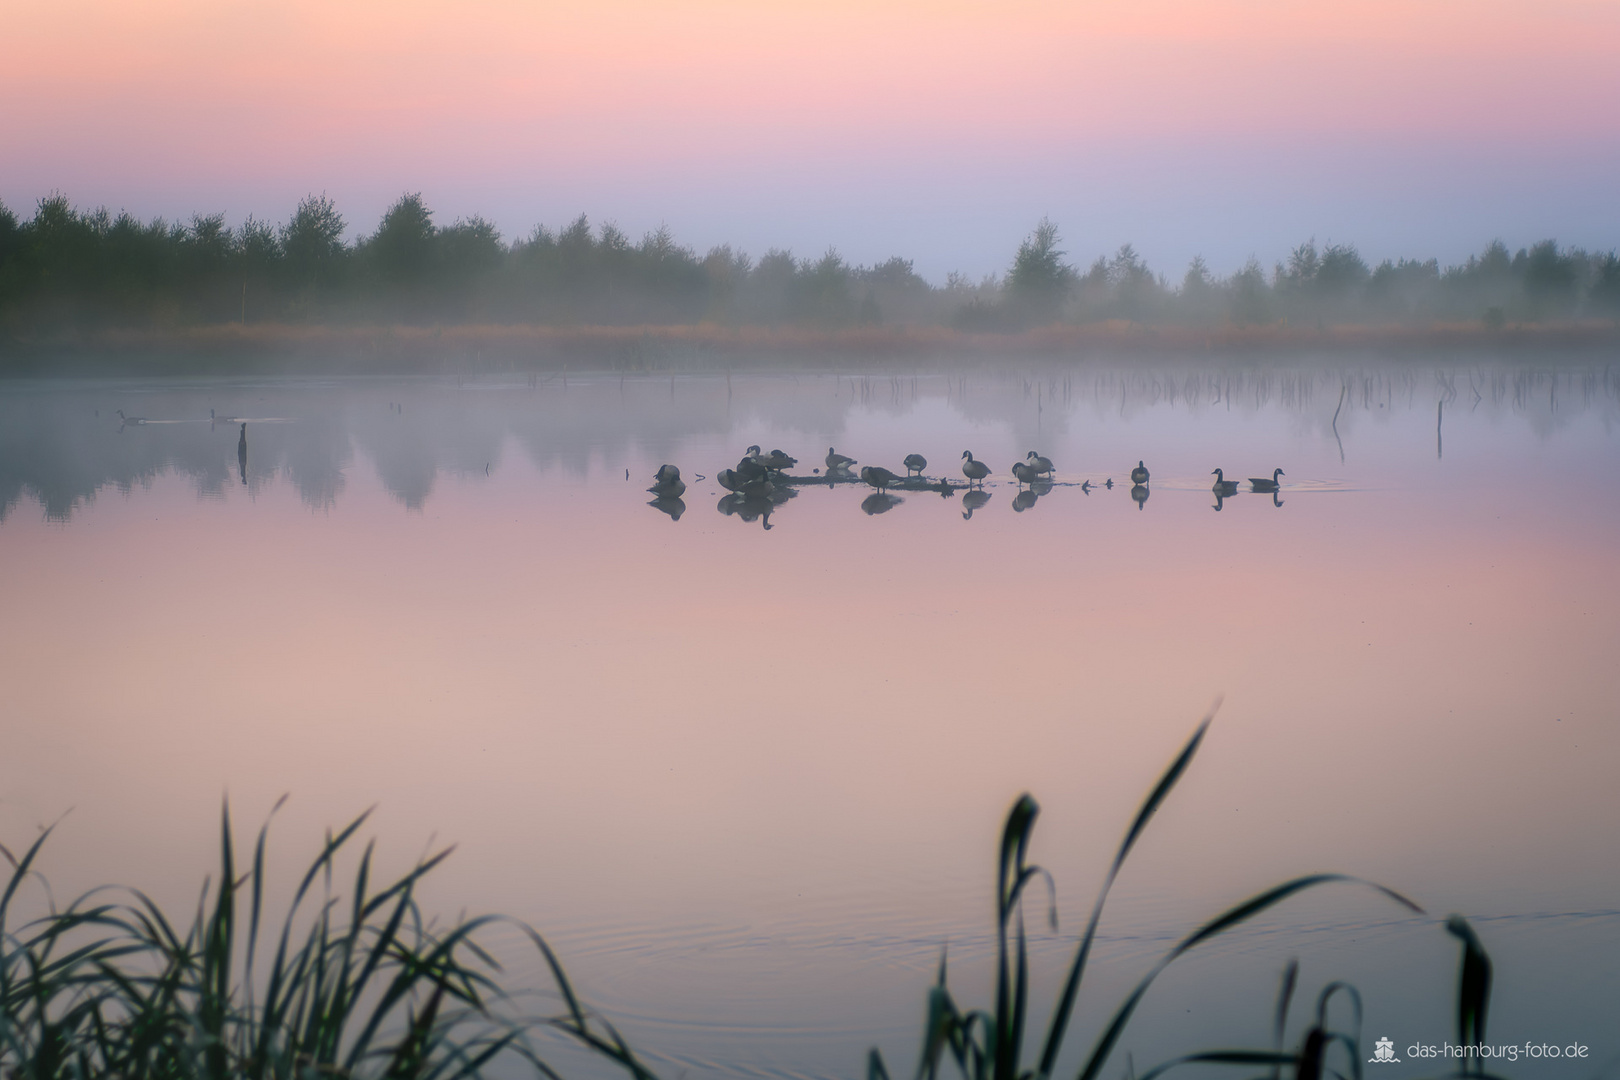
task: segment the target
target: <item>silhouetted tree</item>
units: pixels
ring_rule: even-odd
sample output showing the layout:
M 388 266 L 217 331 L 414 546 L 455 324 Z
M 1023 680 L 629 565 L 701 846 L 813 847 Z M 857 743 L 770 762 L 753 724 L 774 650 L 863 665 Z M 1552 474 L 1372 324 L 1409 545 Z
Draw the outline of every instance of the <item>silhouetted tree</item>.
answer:
M 1007 297 L 1023 321 L 1034 323 L 1049 321 L 1057 317 L 1066 301 L 1074 275 L 1072 268 L 1063 261 L 1064 252 L 1058 247 L 1061 238 L 1056 224 L 1044 217 L 1037 225 L 1033 233 L 1021 242 L 1006 281 Z
M 1575 304 L 1578 275 L 1577 260 L 1567 253 L 1560 253 L 1554 240 L 1544 240 L 1514 258 L 1514 267 L 1522 277 L 1531 315 L 1538 318 L 1550 315 L 1564 315 L 1571 312 Z
M 421 286 L 430 282 L 436 230 L 432 220 L 432 211 L 425 206 L 420 193 L 407 193 L 395 202 L 385 213 L 376 232 L 361 243 L 360 253 L 367 270 L 380 281 L 393 285 Z
M 308 196 L 300 202 L 293 216 L 281 230 L 280 243 L 285 265 L 295 284 L 310 290 L 332 283 L 347 252 L 341 238 L 347 224 L 330 199 L 323 194 Z

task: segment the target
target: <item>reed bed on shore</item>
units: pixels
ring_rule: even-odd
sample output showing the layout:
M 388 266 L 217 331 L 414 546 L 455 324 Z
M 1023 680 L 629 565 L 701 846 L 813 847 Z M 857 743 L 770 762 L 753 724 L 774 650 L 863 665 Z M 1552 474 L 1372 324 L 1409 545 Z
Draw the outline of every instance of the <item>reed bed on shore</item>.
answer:
M 496 1059 L 518 1059 L 546 1078 L 558 1077 L 531 1036 L 543 1029 L 558 1031 L 641 1080 L 652 1077 L 613 1026 L 585 1010 L 547 942 L 531 928 L 520 927 L 544 957 L 563 1008 L 556 1016 L 535 1016 L 499 983 L 500 966 L 475 940 L 497 917 L 472 918 L 441 928 L 424 918 L 415 898 L 420 881 L 444 861 L 451 849 L 431 853 L 393 882 L 373 883 L 373 846 L 364 847 L 347 897 L 334 892 L 334 865 L 370 812 L 327 837 L 276 927 L 269 924 L 264 902 L 266 829 L 261 829 L 245 873 L 238 867 L 228 808 L 222 818 L 219 877 L 204 886 L 189 926 L 183 926 L 140 891 L 103 888 L 15 927 L 8 921 L 50 830 L 19 855 L 0 847 L 12 870 L 0 902 L 0 1075 L 15 1080 L 53 1080 L 57 1078 L 307 1080 L 323 1077 L 446 1080 L 478 1076 Z
M 0 846 L 11 872 L 0 898 L 0 1076 L 7 1080 L 463 1080 L 499 1065 L 561 1080 L 539 1036 L 555 1032 L 636 1080 L 656 1079 L 614 1026 L 583 1006 L 555 952 L 537 931 L 499 915 L 464 919 L 443 927 L 425 917 L 416 900 L 419 883 L 444 862 L 451 849 L 428 853 L 397 880 L 373 883 L 373 844 L 363 847 L 346 896 L 333 887 L 339 856 L 353 844 L 370 811 L 328 836 L 274 924 L 265 905 L 267 825 L 261 828 L 246 868 L 240 868 L 228 808 L 222 813 L 218 876 L 204 884 L 187 927 L 139 890 L 100 887 L 57 909 L 34 865 L 51 832 L 47 829 L 20 855 Z M 1109 891 L 1132 849 L 1194 759 L 1213 718 L 1205 717 L 1132 818 L 1090 912 L 1042 1038 L 1034 1042 L 1024 904 L 1027 887 L 1048 874 L 1027 858 L 1039 807 L 1027 793 L 1015 802 L 1005 822 L 997 859 L 997 950 L 992 1002 L 985 1008 L 961 1009 L 949 985 L 944 953 L 928 998 L 916 1080 L 933 1080 L 949 1065 L 965 1080 L 1048 1080 L 1056 1071 Z M 1298 970 L 1289 965 L 1276 1001 L 1273 1044 L 1261 1047 L 1219 1048 L 1172 1058 L 1141 1073 L 1144 1080 L 1187 1065 L 1243 1067 L 1271 1080 L 1361 1080 L 1361 998 L 1355 987 L 1338 981 L 1324 987 L 1292 1047 L 1286 1041 Z M 1073 1073 L 1075 1080 L 1097 1080 L 1109 1066 L 1136 1009 L 1160 974 L 1188 952 L 1300 893 L 1331 883 L 1356 883 L 1419 915 L 1419 905 L 1386 886 L 1336 873 L 1297 877 L 1258 893 L 1193 930 L 1161 957 L 1111 1011 Z M 1491 986 L 1491 960 L 1466 920 L 1452 915 L 1445 928 L 1462 943 L 1456 1012 L 1458 1045 L 1483 1043 Z M 540 992 L 503 987 L 500 965 L 476 938 L 495 922 L 517 927 L 544 958 L 558 1010 L 548 1015 L 528 1011 Z M 39 886 L 48 910 L 12 926 L 13 908 L 29 886 Z M 868 1080 L 889 1080 L 887 1064 L 875 1048 L 866 1061 Z M 1485 1076 L 1477 1059 L 1456 1076 Z M 1136 1080 L 1129 1058 L 1122 1075 Z

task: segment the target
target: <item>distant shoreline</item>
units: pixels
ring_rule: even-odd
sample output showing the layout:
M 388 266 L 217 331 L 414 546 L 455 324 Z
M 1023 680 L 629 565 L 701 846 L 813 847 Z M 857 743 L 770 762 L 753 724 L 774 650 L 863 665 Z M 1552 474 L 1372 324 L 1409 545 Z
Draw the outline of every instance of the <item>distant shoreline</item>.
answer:
M 1015 333 L 975 333 L 944 327 L 866 327 L 820 330 L 791 327 L 696 325 L 587 326 L 473 324 L 430 327 L 387 325 L 228 324 L 157 330 L 120 329 L 0 340 L 0 375 L 159 374 L 272 372 L 412 374 L 588 369 L 639 371 L 783 364 L 836 365 L 851 361 L 898 361 L 906 363 L 972 363 L 1004 359 L 1058 362 L 1125 359 L 1298 355 L 1319 356 L 1385 354 L 1392 359 L 1439 354 L 1522 357 L 1531 352 L 1620 353 L 1620 320 L 1588 320 L 1579 322 L 1510 324 L 1496 329 L 1473 323 L 1317 326 L 1150 326 L 1119 321 L 1057 325 Z

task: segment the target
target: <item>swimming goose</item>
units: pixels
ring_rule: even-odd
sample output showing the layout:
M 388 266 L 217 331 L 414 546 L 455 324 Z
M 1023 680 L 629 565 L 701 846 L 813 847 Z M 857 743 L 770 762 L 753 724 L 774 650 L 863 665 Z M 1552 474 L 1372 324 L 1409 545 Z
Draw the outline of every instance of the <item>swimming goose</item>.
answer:
M 903 461 L 909 476 L 912 472 L 920 475 L 927 468 L 927 459 L 919 454 L 913 453 L 906 456 Z
M 883 490 L 891 483 L 897 482 L 901 478 L 886 468 L 868 466 L 861 469 L 859 475 L 861 479 L 879 490 Z
M 686 486 L 681 479 L 678 467 L 664 463 L 656 472 L 654 485 L 646 490 L 661 499 L 666 498 L 673 499 L 678 498 L 686 491 Z
M 990 468 L 981 461 L 974 459 L 971 451 L 965 450 L 962 455 L 963 459 L 962 471 L 969 481 L 971 486 L 974 482 L 982 485 L 982 481 L 990 474 Z
M 1032 450 L 1026 455 L 1026 460 L 1032 465 L 1038 473 L 1049 475 L 1053 474 L 1053 464 L 1049 459 Z
M 1032 484 L 1039 475 L 1038 469 L 1033 465 L 1026 462 L 1015 462 L 1010 469 L 1019 484 Z
M 1238 488 L 1238 481 L 1232 480 L 1226 480 L 1222 469 L 1218 468 L 1211 473 L 1217 478 L 1211 490 L 1218 496 L 1227 496 L 1236 495 Z
M 825 460 L 826 467 L 830 470 L 848 470 L 850 466 L 857 463 L 856 459 L 836 453 L 830 445 Z
M 1249 483 L 1253 492 L 1275 492 L 1279 490 L 1278 477 L 1285 474 L 1281 468 L 1276 468 L 1271 479 L 1259 478 L 1249 478 Z
M 1139 460 L 1138 466 L 1131 470 L 1130 477 L 1133 485 L 1146 485 L 1150 478 L 1150 474 L 1143 461 Z

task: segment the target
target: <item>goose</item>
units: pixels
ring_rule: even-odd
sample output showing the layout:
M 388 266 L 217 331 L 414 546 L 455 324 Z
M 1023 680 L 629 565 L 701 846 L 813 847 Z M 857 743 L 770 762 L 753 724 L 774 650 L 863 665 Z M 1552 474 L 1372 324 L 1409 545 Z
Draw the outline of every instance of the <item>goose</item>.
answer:
M 1021 484 L 1033 484 L 1039 475 L 1039 470 L 1033 465 L 1026 462 L 1015 462 L 1011 468 L 1014 477 Z
M 857 463 L 856 459 L 836 453 L 831 445 L 825 458 L 826 467 L 831 471 L 842 470 L 848 471 L 849 467 Z
M 981 489 L 968 491 L 964 496 L 962 504 L 964 520 L 970 520 L 975 510 L 982 508 L 990 499 L 993 495 Z
M 1138 486 L 1145 485 L 1149 482 L 1150 474 L 1143 461 L 1139 460 L 1138 466 L 1133 469 L 1130 474 L 1130 478 L 1133 484 Z
M 759 464 L 769 470 L 778 471 L 797 465 L 797 459 L 786 454 L 779 449 L 774 449 L 768 454 L 761 454 L 759 446 L 755 445 L 748 448 L 749 456 Z
M 1150 494 L 1149 488 L 1145 485 L 1141 484 L 1137 484 L 1132 487 L 1130 493 L 1131 498 L 1138 504 L 1139 510 L 1142 509 Z
M 1032 465 L 1038 473 L 1049 475 L 1053 474 L 1054 468 L 1050 459 L 1040 455 L 1032 449 L 1025 458 Z
M 971 486 L 974 482 L 982 485 L 982 481 L 990 474 L 990 468 L 981 461 L 974 459 L 971 451 L 965 450 L 962 455 L 963 460 L 962 471 L 969 481 Z
M 869 466 L 861 468 L 859 476 L 862 480 L 881 491 L 885 489 L 891 483 L 897 482 L 901 478 L 886 468 Z
M 1264 493 L 1271 492 L 1277 492 L 1279 488 L 1278 477 L 1285 474 L 1281 468 L 1276 468 L 1271 479 L 1259 478 L 1249 478 L 1248 482 L 1251 487 L 1251 491 Z
M 908 475 L 915 473 L 920 476 L 927 466 L 927 459 L 919 454 L 914 453 L 906 455 L 902 464 L 906 467 Z
M 144 425 L 148 423 L 148 418 L 142 417 L 131 417 L 124 414 L 123 410 L 120 409 L 116 411 L 123 425 Z
M 769 471 L 763 463 L 752 456 L 744 456 L 733 470 L 734 474 L 742 478 L 745 482 L 766 477 Z
M 681 479 L 678 467 L 664 463 L 656 472 L 654 485 L 646 490 L 659 498 L 677 499 L 685 492 L 686 486 Z
M 1218 468 L 1211 473 L 1217 478 L 1212 487 L 1213 492 L 1220 497 L 1235 495 L 1238 489 L 1238 480 L 1226 480 L 1222 469 Z
M 731 492 L 740 492 L 748 480 L 732 469 L 722 469 L 716 476 L 716 480 L 722 487 Z

